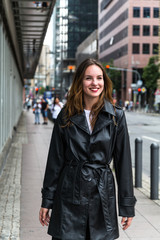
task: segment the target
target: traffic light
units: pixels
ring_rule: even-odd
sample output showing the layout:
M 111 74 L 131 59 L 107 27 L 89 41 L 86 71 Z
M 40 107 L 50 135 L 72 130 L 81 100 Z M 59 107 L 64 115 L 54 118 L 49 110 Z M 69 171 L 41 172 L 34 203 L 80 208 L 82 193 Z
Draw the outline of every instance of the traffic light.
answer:
M 110 65 L 106 65 L 106 68 L 109 69 L 110 67 Z
M 138 88 L 138 92 L 140 93 L 141 92 L 141 88 Z
M 73 70 L 73 66 L 71 65 L 69 65 L 68 68 L 69 70 Z
M 37 86 L 35 89 L 36 94 L 38 94 L 39 88 Z

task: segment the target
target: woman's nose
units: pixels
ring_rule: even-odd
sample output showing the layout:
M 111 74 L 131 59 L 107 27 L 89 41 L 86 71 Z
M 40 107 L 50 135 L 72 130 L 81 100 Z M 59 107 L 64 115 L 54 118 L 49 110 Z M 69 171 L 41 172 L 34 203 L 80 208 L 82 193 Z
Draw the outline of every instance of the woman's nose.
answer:
M 92 84 L 96 85 L 97 83 L 97 79 L 95 78 L 92 79 Z

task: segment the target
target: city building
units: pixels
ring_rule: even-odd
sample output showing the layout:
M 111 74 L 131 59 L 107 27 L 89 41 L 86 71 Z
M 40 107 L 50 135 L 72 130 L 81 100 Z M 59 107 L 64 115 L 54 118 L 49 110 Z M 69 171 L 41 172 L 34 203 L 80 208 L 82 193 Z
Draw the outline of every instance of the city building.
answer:
M 43 45 L 39 61 L 36 70 L 36 74 L 35 72 L 34 78 L 35 86 L 39 87 L 43 87 L 46 88 L 48 86 L 50 88 L 54 87 L 54 82 L 53 75 L 54 71 L 52 63 L 52 51 L 50 51 L 50 49 L 48 45 Z
M 97 29 L 91 33 L 77 48 L 76 55 L 76 65 L 78 65 L 84 60 L 87 58 L 91 58 L 98 59 L 98 31 Z
M 126 69 L 126 71 L 122 71 L 121 94 L 122 101 L 126 100 L 137 99 L 132 95 L 137 94 L 131 86 L 136 85 L 137 82 L 142 75 L 143 69 L 148 63 L 149 58 L 154 55 L 158 54 L 158 49 L 159 39 L 158 35 L 159 23 L 159 0 L 100 0 L 99 3 L 99 48 L 99 60 L 102 62 L 109 62 L 112 58 L 114 62 L 114 66 Z M 136 72 L 127 71 L 127 69 L 133 70 Z M 139 74 L 136 73 L 137 70 Z
M 28 0 L 22 1 L 16 0 L 12 1 L 8 0 L 0 0 L 0 55 L 1 59 L 0 64 L 0 131 L 0 174 L 3 167 L 15 130 L 23 110 L 23 104 L 25 100 L 25 92 L 24 90 L 26 87 L 25 83 L 30 81 L 33 77 L 37 66 L 48 25 L 55 4 L 55 0 L 47 1 L 47 7 L 43 8 L 42 1 L 39 2 L 39 6 L 37 9 L 37 4 L 33 1 Z
M 70 85 L 72 80 L 72 76 L 75 68 L 76 61 L 75 57 L 77 48 L 77 46 L 93 32 L 97 28 L 98 22 L 98 0 L 87 0 L 89 1 L 81 0 L 56 0 L 56 6 L 54 10 L 54 15 L 55 23 L 54 27 L 55 34 L 53 48 L 54 46 L 53 52 L 55 52 L 55 86 L 56 90 L 60 89 L 62 97 L 65 91 Z

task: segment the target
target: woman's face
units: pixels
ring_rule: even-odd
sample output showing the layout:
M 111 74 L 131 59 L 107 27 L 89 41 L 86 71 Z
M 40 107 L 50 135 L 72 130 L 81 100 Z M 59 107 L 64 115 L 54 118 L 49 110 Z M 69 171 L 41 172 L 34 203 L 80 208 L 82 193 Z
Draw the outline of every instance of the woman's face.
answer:
M 100 67 L 99 67 L 96 65 L 91 65 L 86 69 L 83 80 L 83 86 L 84 102 L 87 99 L 92 99 L 97 101 L 99 98 L 99 96 L 102 92 L 104 88 L 104 85 L 103 72 Z
M 55 103 L 59 103 L 59 99 L 57 98 L 55 98 Z

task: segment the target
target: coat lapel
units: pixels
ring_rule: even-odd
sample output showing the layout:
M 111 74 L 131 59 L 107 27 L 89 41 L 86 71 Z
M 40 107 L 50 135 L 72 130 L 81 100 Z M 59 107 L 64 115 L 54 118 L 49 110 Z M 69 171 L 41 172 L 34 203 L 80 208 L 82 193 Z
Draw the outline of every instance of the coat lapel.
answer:
M 87 121 L 85 114 L 85 112 L 81 112 L 83 113 L 77 114 L 75 115 L 70 118 L 71 122 L 73 122 L 76 126 L 80 128 L 88 134 L 90 135 L 89 129 Z
M 115 116 L 116 115 L 115 112 L 113 105 L 109 102 L 105 100 L 105 104 L 102 110 L 99 114 L 98 118 L 95 124 L 92 134 L 94 134 L 102 129 L 103 127 L 107 126 L 113 122 L 112 116 Z
M 105 104 L 102 110 L 99 114 L 98 118 L 95 124 L 92 134 L 94 134 L 99 131 L 104 127 L 112 123 L 113 121 L 112 116 L 116 116 L 115 111 L 112 104 L 109 102 L 105 100 Z M 90 133 L 87 121 L 85 114 L 85 112 L 81 112 L 83 113 L 77 114 L 75 115 L 70 118 L 71 122 L 73 122 L 76 126 L 80 128 L 88 134 L 90 135 Z

